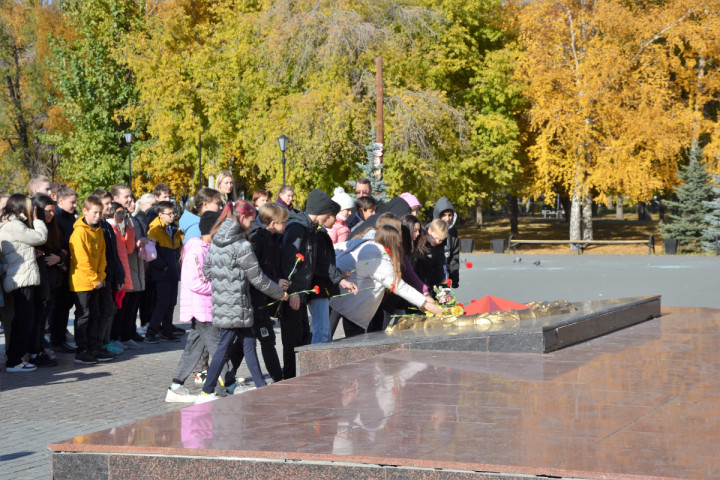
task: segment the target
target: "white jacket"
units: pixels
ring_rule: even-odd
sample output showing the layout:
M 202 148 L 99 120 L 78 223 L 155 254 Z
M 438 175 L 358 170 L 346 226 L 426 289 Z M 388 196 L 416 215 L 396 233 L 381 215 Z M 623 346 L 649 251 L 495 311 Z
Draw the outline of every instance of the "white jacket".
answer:
M 385 289 L 390 289 L 394 282 L 394 273 L 392 261 L 382 245 L 362 238 L 356 238 L 346 242 L 342 242 L 335 245 L 336 255 L 336 266 L 343 271 L 357 270 L 352 272 L 348 280 L 356 284 L 359 291 L 356 295 L 347 295 L 330 299 L 330 306 L 344 317 L 363 328 L 367 328 L 371 320 L 381 303 Z M 400 278 L 393 291 L 398 295 L 410 303 L 419 307 L 425 302 L 425 296 L 410 286 Z
M 3 282 L 3 290 L 8 293 L 21 287 L 36 286 L 40 284 L 40 274 L 35 255 L 35 247 L 45 244 L 47 240 L 48 231 L 44 221 L 39 219 L 33 221 L 34 229 L 28 227 L 23 216 L 11 216 L 5 221 L 0 224 L 0 248 L 2 252 L 2 261 L 7 269 Z

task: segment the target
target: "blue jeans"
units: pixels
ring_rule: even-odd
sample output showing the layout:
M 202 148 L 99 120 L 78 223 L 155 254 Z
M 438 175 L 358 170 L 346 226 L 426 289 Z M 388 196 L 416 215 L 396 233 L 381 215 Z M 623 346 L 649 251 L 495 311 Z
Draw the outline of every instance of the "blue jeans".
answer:
M 308 307 L 312 318 L 312 344 L 331 342 L 332 338 L 330 326 L 329 313 L 329 298 L 316 298 L 309 301 Z

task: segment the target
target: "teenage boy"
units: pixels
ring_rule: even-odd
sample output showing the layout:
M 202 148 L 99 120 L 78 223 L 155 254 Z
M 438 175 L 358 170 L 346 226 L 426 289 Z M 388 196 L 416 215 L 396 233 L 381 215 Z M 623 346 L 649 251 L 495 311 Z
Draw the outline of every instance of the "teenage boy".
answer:
M 377 201 L 371 196 L 365 196 L 357 199 L 355 204 L 356 208 L 356 213 L 345 224 L 353 231 L 366 220 L 375 214 L 377 209 Z
M 51 182 L 49 178 L 45 176 L 41 175 L 36 175 L 31 178 L 28 184 L 27 188 L 28 192 L 31 197 L 41 193 L 43 194 L 50 195 L 51 191 Z
M 448 232 L 447 237 L 443 245 L 447 277 L 450 278 L 452 288 L 459 288 L 459 267 L 460 263 L 459 258 L 460 254 L 457 227 L 456 228 L 457 215 L 451 202 L 445 197 L 441 197 L 437 202 L 434 208 L 433 215 L 434 219 L 440 219 L 446 222 L 448 226 Z
M 166 201 L 161 201 L 156 204 L 157 212 L 157 218 L 150 223 L 148 237 L 156 242 L 157 258 L 149 263 L 150 276 L 155 286 L 155 304 L 145 338 L 147 343 L 157 343 L 162 339 L 170 341 L 177 341 L 172 322 L 174 308 L 177 302 L 178 292 L 178 285 L 180 278 L 180 254 L 182 250 L 182 237 L 178 227 L 174 222 L 176 216 L 173 203 Z
M 65 275 L 63 281 L 52 301 L 50 323 L 50 339 L 51 347 L 55 352 L 70 353 L 75 353 L 77 345 L 67 341 L 66 335 L 70 310 L 73 304 L 73 297 L 70 293 L 68 279 Z M 76 215 L 77 193 L 71 188 L 61 184 L 56 191 L 57 203 L 55 211 L 55 222 L 59 230 L 60 238 L 60 245 L 65 254 L 71 257 L 69 241 L 74 231 L 74 225 L 76 221 Z
M 312 289 L 312 280 L 315 272 L 317 249 L 316 228 L 324 223 L 334 210 L 334 203 L 325 192 L 315 189 L 309 194 L 305 210 L 294 215 L 287 224 L 283 237 L 280 269 L 280 277 L 290 281 L 289 294 Z M 295 348 L 309 344 L 311 340 L 307 309 L 307 293 L 291 295 L 289 302 L 282 302 L 279 317 L 281 328 L 281 337 L 283 345 L 283 372 L 285 380 L 296 377 Z
M 74 363 L 85 364 L 94 364 L 100 361 L 108 361 L 115 357 L 102 351 L 98 327 L 100 315 L 100 292 L 105 284 L 105 272 L 106 262 L 104 237 L 99 225 L 103 207 L 101 201 L 96 197 L 90 196 L 85 200 L 82 210 L 83 215 L 75 221 L 75 227 L 69 241 L 70 255 L 69 288 L 73 295 L 76 310 L 75 317 L 75 340 L 77 347 Z
M 156 218 L 158 214 L 158 210 L 157 206 L 158 202 L 171 202 L 172 192 L 170 188 L 166 183 L 160 183 L 155 186 L 153 193 L 155 200 L 155 205 L 149 208 L 147 212 L 147 219 L 148 225 Z

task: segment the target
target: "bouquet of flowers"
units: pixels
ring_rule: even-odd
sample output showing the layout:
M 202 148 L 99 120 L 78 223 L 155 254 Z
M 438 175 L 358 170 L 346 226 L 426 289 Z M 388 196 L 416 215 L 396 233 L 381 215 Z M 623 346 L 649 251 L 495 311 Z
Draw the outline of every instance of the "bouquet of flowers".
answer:
M 435 286 L 434 291 L 436 295 L 436 299 L 438 306 L 442 309 L 444 314 L 456 316 L 462 315 L 464 311 L 462 305 L 458 303 L 452 291 L 449 287 Z

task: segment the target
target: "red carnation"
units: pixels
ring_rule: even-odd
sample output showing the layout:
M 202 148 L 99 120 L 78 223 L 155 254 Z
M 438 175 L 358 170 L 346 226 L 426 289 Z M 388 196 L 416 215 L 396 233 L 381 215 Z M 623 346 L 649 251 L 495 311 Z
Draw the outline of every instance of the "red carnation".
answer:
M 300 261 L 304 262 L 305 260 L 304 254 L 298 253 L 296 254 L 296 258 Z
M 471 269 L 473 266 L 472 262 L 467 262 L 465 266 L 467 267 L 465 268 Z
M 391 284 L 390 288 L 389 289 L 391 293 L 394 292 L 396 287 L 395 284 Z
M 459 307 L 464 308 L 463 304 L 459 302 L 458 301 L 457 306 L 461 306 Z
M 313 290 L 315 294 L 319 294 L 320 292 L 320 287 L 317 285 L 316 284 L 313 288 Z
M 391 255 L 391 252 L 389 248 L 385 248 L 385 252 L 389 255 Z
M 449 287 L 450 287 L 452 283 L 450 279 L 448 277 L 445 281 L 445 284 Z

